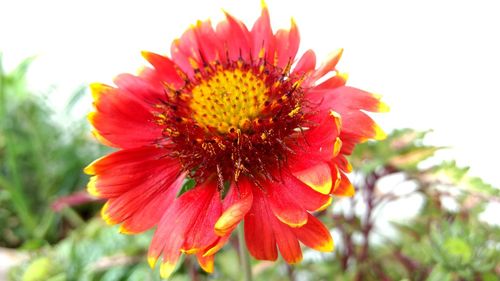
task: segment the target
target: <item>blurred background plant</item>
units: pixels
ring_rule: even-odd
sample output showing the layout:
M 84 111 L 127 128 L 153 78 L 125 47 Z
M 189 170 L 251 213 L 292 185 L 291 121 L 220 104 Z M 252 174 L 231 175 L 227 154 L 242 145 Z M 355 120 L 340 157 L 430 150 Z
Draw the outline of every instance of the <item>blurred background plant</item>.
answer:
M 69 224 L 76 224 L 80 215 L 68 208 L 57 214 L 51 207 L 52 202 L 59 197 L 71 194 L 76 191 L 82 191 L 87 179 L 81 172 L 83 166 L 99 154 L 100 147 L 92 141 L 88 134 L 84 120 L 69 121 L 68 119 L 54 120 L 53 113 L 42 96 L 31 93 L 28 89 L 25 76 L 32 59 L 25 60 L 15 69 L 7 73 L 3 69 L 0 56 L 0 220 L 0 246 L 12 247 L 37 248 L 48 243 L 54 243 L 66 236 Z M 70 111 L 85 90 L 81 89 L 74 93 L 65 110 Z
M 326 255 L 305 249 L 303 262 L 292 267 L 282 262 L 253 262 L 254 280 L 419 280 L 443 281 L 476 280 L 500 280 L 500 228 L 494 223 L 481 218 L 484 210 L 493 204 L 500 204 L 500 191 L 478 178 L 469 176 L 466 168 L 457 166 L 454 161 L 440 162 L 433 157 L 434 153 L 443 148 L 425 144 L 425 137 L 428 133 L 405 129 L 393 131 L 385 141 L 364 143 L 357 148 L 351 158 L 355 171 L 351 178 L 357 190 L 355 198 L 337 198 L 332 208 L 316 214 L 331 230 L 336 242 L 336 251 Z M 133 236 L 119 234 L 116 227 L 107 227 L 98 216 L 99 204 L 83 193 L 87 179 L 80 170 L 87 164 L 105 152 L 91 137 L 84 119 L 57 118 L 39 93 L 31 93 L 26 84 L 25 75 L 31 59 L 22 62 L 15 70 L 6 73 L 0 66 L 0 246 L 29 256 L 3 276 L 0 269 L 0 279 L 28 281 L 93 280 L 159 280 L 159 272 L 148 269 L 145 256 L 152 233 Z M 217 257 L 214 275 L 207 275 L 200 270 L 194 260 L 187 257 L 171 280 L 242 280 L 237 253 L 237 239 L 232 239 Z M 77 90 L 60 117 L 72 110 L 85 90 Z

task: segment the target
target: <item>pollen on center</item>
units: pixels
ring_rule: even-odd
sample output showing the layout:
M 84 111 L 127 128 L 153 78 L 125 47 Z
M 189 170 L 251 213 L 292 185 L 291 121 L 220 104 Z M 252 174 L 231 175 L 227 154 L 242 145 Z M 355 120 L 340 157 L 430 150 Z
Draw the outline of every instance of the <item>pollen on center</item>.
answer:
M 232 129 L 237 129 L 246 130 L 250 127 L 252 120 L 256 118 L 264 107 L 268 97 L 268 88 L 261 76 L 254 74 L 252 70 L 242 70 L 237 68 L 229 70 L 219 70 L 205 80 L 203 80 L 191 90 L 192 96 L 190 107 L 193 113 L 193 119 L 200 125 L 205 128 L 215 128 L 221 133 L 226 133 Z

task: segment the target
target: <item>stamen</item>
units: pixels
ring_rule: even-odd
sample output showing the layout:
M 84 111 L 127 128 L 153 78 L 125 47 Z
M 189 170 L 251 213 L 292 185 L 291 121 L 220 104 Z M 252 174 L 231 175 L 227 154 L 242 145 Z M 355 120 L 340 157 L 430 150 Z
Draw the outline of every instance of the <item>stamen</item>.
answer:
M 202 181 L 212 176 L 216 176 L 219 188 L 223 188 L 225 182 L 232 181 L 237 182 L 242 175 L 256 180 L 276 180 L 272 174 L 273 168 L 286 166 L 287 154 L 291 152 L 290 146 L 300 134 L 300 129 L 306 125 L 303 111 L 301 83 L 304 77 L 289 74 L 291 62 L 283 69 L 274 66 L 265 60 L 265 53 L 260 52 L 258 61 L 249 63 L 242 60 L 211 63 L 200 69 L 198 64 L 190 63 L 200 71 L 179 90 L 165 86 L 166 99 L 159 104 L 155 122 L 164 128 L 165 143 L 173 146 L 183 166 L 183 171 L 187 172 L 196 180 Z

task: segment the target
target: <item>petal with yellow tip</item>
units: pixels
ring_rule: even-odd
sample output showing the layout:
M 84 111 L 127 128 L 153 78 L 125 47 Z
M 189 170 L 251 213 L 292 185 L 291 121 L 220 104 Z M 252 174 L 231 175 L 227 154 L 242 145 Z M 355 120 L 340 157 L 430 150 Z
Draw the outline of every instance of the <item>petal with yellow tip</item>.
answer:
M 298 171 L 293 173 L 296 177 L 316 191 L 323 194 L 329 194 L 331 190 L 332 186 L 332 180 L 331 171 L 329 165 L 325 163 L 321 163 L 317 165 L 304 170 Z
M 242 179 L 238 185 L 234 185 L 231 187 L 229 192 L 224 200 L 223 204 L 225 209 L 222 214 L 217 221 L 214 228 L 216 235 L 223 236 L 231 232 L 244 217 L 251 207 L 253 200 L 253 195 L 251 189 L 251 185 L 246 179 Z
M 214 267 L 214 255 L 205 256 L 201 254 L 197 254 L 196 257 L 198 262 L 200 266 L 205 272 L 209 273 L 213 273 Z
M 160 276 L 165 279 L 169 278 L 176 268 L 176 263 L 166 262 L 162 262 L 160 266 Z
M 97 177 L 98 176 L 91 176 L 87 185 L 87 192 L 91 195 L 97 197 L 100 195 L 96 187 Z
M 329 252 L 333 251 L 334 247 L 333 240 L 329 231 L 318 219 L 311 215 L 309 215 L 308 222 L 307 224 L 300 228 L 293 229 L 293 231 L 299 240 L 305 245 L 316 250 L 323 252 Z
M 351 197 L 354 196 L 355 192 L 355 188 L 354 187 L 347 176 L 343 173 L 340 173 L 341 177 L 341 181 L 336 189 L 332 190 L 332 195 L 339 196 Z

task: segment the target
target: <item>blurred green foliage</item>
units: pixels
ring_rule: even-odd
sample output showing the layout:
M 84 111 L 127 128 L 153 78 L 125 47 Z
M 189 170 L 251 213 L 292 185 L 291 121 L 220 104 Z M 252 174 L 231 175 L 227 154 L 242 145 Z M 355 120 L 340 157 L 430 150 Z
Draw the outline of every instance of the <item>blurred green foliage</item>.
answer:
M 356 171 L 351 176 L 358 193 L 354 198 L 336 198 L 334 202 L 341 207 L 331 208 L 316 214 L 333 232 L 337 249 L 332 253 L 320 253 L 304 248 L 304 261 L 291 267 L 283 262 L 252 261 L 254 280 L 331 280 L 336 281 L 359 280 L 428 280 L 432 281 L 497 280 L 500 273 L 500 228 L 479 219 L 481 214 L 490 203 L 500 203 L 500 190 L 467 173 L 468 169 L 450 161 L 440 163 L 433 160 L 434 153 L 443 148 L 425 144 L 425 137 L 427 133 L 406 129 L 393 131 L 386 140 L 359 145 L 350 159 Z M 0 246 L 17 247 L 22 245 L 32 257 L 10 271 L 9 280 L 30 281 L 46 280 L 53 281 L 73 280 L 106 281 L 159 280 L 158 269 L 150 270 L 145 258 L 152 232 L 131 236 L 119 234 L 117 228 L 105 226 L 95 209 L 69 208 L 60 214 L 54 213 L 50 208 L 51 201 L 83 188 L 86 180 L 80 170 L 98 155 L 102 155 L 95 143 L 88 138 L 88 129 L 80 121 L 68 126 L 52 121 L 50 110 L 42 100 L 30 94 L 23 80 L 28 61 L 12 72 L 8 73 L 1 72 L 0 199 Z M 196 280 L 242 280 L 238 254 L 238 241 L 233 237 L 225 248 L 216 256 L 215 273 L 208 275 L 202 271 L 191 256 L 185 258 L 171 280 L 178 281 Z M 416 215 L 395 221 L 379 215 L 384 209 L 408 198 L 419 198 L 405 203 L 404 208 L 412 209 Z M 380 224 L 384 220 L 391 220 L 385 224 Z
M 0 246 L 20 246 L 36 248 L 46 243 L 53 243 L 65 236 L 65 226 L 60 215 L 51 210 L 50 205 L 57 198 L 83 188 L 86 183 L 86 177 L 81 173 L 82 167 L 98 155 L 100 148 L 89 138 L 84 120 L 61 124 L 52 119 L 53 113 L 42 97 L 29 91 L 25 78 L 31 59 L 24 61 L 13 71 L 6 73 L 3 69 L 0 56 L 0 221 Z M 80 91 L 74 94 L 73 102 L 84 91 Z

